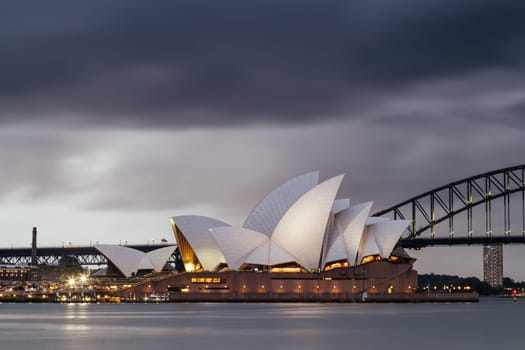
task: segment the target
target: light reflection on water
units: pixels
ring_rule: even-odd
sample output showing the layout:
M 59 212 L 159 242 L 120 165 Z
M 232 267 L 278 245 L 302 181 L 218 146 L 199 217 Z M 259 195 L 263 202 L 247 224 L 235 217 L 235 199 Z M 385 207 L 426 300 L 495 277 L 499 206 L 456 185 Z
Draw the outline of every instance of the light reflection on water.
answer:
M 233 349 L 246 348 L 250 350 L 268 349 L 367 349 L 387 347 L 391 349 L 492 349 L 523 348 L 525 344 L 522 327 L 525 322 L 525 299 L 513 304 L 511 300 L 498 299 L 469 304 L 244 304 L 203 303 L 199 304 L 102 304 L 98 305 L 78 304 L 0 304 L 0 329 L 1 349 L 19 350 L 24 349 L 109 349 L 114 350 L 155 349 L 181 349 L 187 347 L 198 349 Z

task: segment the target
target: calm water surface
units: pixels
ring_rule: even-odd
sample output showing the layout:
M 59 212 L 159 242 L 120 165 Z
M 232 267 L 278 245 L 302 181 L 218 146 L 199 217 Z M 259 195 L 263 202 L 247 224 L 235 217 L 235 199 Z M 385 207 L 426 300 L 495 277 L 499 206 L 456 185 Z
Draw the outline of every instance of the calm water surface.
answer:
M 306 349 L 461 349 L 525 349 L 525 299 L 514 303 L 508 299 L 485 299 L 478 303 L 452 304 L 217 304 L 210 303 L 196 304 L 84 304 L 0 304 L 0 349 L 18 350 L 35 349 L 102 349 L 126 350 L 143 349 Z

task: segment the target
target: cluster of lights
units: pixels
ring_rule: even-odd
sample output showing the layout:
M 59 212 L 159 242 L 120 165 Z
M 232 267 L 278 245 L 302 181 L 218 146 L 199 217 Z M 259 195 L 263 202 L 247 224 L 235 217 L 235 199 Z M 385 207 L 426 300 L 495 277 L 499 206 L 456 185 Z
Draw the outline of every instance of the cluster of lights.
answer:
M 74 288 L 76 286 L 77 282 L 77 278 L 73 277 L 70 277 L 67 282 L 70 287 L 70 288 Z M 85 284 L 88 278 L 86 275 L 80 275 L 79 277 L 78 275 L 78 279 L 83 287 L 84 283 Z
M 452 293 L 452 292 L 457 291 L 459 292 L 464 291 L 470 291 L 473 289 L 469 286 L 463 286 L 457 285 L 459 286 L 451 285 L 444 285 L 440 288 L 437 286 L 433 286 L 433 289 L 430 285 L 426 285 L 428 286 L 423 287 L 423 290 L 426 290 L 430 291 L 432 289 L 435 291 L 439 290 L 438 289 Z

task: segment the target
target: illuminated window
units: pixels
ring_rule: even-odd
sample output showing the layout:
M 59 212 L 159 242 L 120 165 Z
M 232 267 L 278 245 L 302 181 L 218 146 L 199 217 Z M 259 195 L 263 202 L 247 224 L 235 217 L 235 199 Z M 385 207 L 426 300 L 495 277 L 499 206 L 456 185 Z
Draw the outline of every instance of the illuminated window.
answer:
M 341 261 L 332 263 L 331 264 L 326 266 L 324 270 L 327 271 L 334 269 L 341 268 L 347 268 L 349 265 L 347 261 Z
M 276 272 L 291 273 L 298 273 L 303 271 L 303 269 L 299 267 L 275 267 L 271 269 L 271 272 L 278 273 Z
M 377 255 L 370 255 L 365 257 L 361 260 L 361 264 L 371 263 L 371 262 L 375 261 L 379 261 L 381 260 L 381 256 Z
M 215 284 L 226 283 L 226 279 L 222 278 L 213 277 L 194 277 L 192 278 L 191 279 L 191 283 L 213 284 Z

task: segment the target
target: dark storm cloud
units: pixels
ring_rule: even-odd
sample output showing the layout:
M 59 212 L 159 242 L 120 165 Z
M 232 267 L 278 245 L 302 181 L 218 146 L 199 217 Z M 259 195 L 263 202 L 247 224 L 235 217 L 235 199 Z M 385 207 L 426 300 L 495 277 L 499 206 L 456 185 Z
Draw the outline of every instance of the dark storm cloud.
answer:
M 521 2 L 415 1 L 398 2 L 334 1 L 329 3 L 314 1 L 176 1 L 46 2 L 19 2 L 2 6 L 0 13 L 1 78 L 0 83 L 0 121 L 73 120 L 95 125 L 162 126 L 226 125 L 254 122 L 290 123 L 346 114 L 341 112 L 373 103 L 378 94 L 419 82 L 489 69 L 499 69 L 521 73 L 525 56 L 522 50 L 525 24 L 522 18 L 525 7 Z
M 511 107 L 511 112 L 518 118 L 522 120 L 525 120 L 525 101 L 518 103 Z

